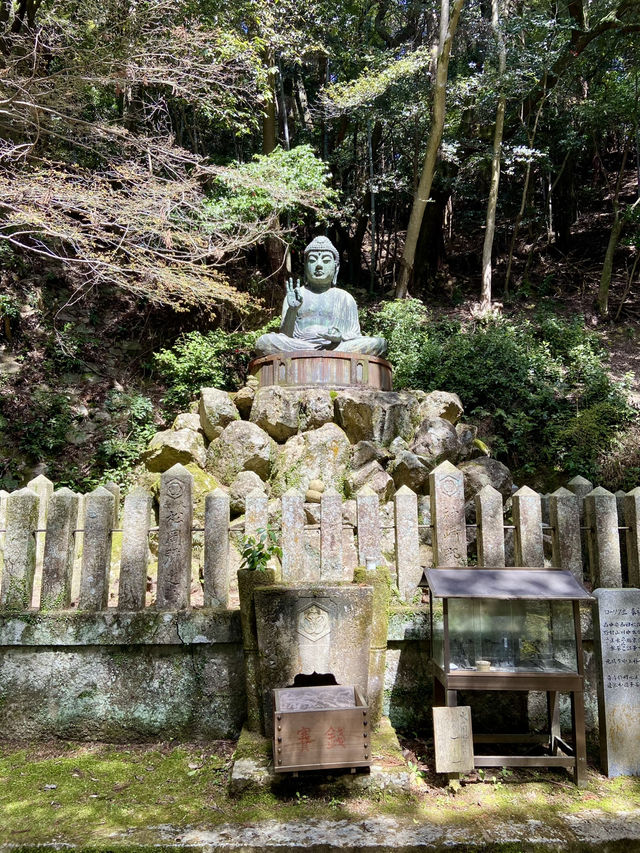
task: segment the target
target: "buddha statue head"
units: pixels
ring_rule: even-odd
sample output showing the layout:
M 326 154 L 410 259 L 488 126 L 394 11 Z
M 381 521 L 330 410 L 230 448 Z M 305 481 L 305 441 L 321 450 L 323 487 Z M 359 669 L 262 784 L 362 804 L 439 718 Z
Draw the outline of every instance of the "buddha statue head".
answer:
M 307 246 L 304 251 L 305 269 L 305 280 L 312 289 L 319 290 L 324 290 L 336 285 L 340 263 L 339 252 L 326 236 L 316 236 Z

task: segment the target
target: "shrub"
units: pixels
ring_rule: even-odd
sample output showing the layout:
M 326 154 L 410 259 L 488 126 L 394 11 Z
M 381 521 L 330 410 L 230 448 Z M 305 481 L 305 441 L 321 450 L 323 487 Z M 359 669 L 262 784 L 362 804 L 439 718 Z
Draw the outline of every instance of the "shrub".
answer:
M 467 326 L 448 321 L 428 325 L 425 310 L 417 300 L 407 300 L 400 308 L 391 303 L 377 314 L 366 317 L 371 333 L 385 335 L 389 341 L 389 356 L 394 366 L 394 386 L 428 390 L 443 389 L 460 395 L 467 416 L 480 420 L 490 433 L 493 451 L 519 472 L 529 475 L 543 468 L 563 469 L 566 473 L 597 477 L 603 452 L 614 445 L 621 427 L 634 418 L 623 384 L 613 381 L 606 369 L 606 351 L 598 335 L 585 329 L 581 317 L 569 322 L 549 315 L 534 323 L 522 318 L 497 318 Z
M 181 335 L 171 348 L 159 351 L 154 356 L 154 364 L 157 372 L 169 386 L 163 401 L 168 410 L 176 410 L 187 405 L 200 388 L 208 386 L 229 390 L 242 383 L 256 337 L 256 333 L 227 333 L 219 329 L 203 333 L 195 331 Z
M 362 312 L 361 317 L 363 328 L 370 329 L 372 334 L 384 337 L 388 344 L 387 358 L 391 361 L 394 367 L 394 384 L 396 388 L 415 387 L 423 348 L 427 339 L 427 333 L 429 314 L 423 303 L 416 299 L 390 301 L 377 309 L 368 309 Z
M 135 391 L 129 392 L 112 390 L 108 395 L 105 406 L 114 419 L 107 430 L 107 436 L 98 449 L 98 461 L 102 470 L 100 480 L 105 481 L 112 480 L 123 486 L 130 485 L 131 476 L 134 468 L 139 461 L 141 453 L 156 430 L 153 415 L 153 403 L 151 399 Z

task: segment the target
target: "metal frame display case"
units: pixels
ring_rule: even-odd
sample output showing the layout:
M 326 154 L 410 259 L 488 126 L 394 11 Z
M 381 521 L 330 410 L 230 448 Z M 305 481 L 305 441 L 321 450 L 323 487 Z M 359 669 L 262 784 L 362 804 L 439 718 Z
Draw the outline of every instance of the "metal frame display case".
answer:
M 568 571 L 552 569 L 435 568 L 425 570 L 424 585 L 429 587 L 431 610 L 432 663 L 434 674 L 434 705 L 456 706 L 458 691 L 541 691 L 547 694 L 548 732 L 544 734 L 516 734 L 474 735 L 474 743 L 538 743 L 546 746 L 546 753 L 535 755 L 474 755 L 474 767 L 565 767 L 572 770 L 577 785 L 585 781 L 586 759 L 584 715 L 584 675 L 580 618 L 580 602 L 593 601 L 592 597 Z M 561 738 L 558 694 L 562 693 L 571 695 L 572 744 Z

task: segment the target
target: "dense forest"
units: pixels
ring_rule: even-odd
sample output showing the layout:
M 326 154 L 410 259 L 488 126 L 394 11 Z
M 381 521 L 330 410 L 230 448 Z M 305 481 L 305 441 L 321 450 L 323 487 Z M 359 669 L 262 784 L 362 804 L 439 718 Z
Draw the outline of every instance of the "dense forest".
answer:
M 640 332 L 640 5 L 636 0 L 319 0 L 315 5 L 294 0 L 0 0 L 0 488 L 13 489 L 41 471 L 57 483 L 85 490 L 108 478 L 126 484 L 150 435 L 187 406 L 204 383 L 234 390 L 243 379 L 256 337 L 278 315 L 287 276 L 300 274 L 302 248 L 315 233 L 327 233 L 341 253 L 340 281 L 359 301 L 364 329 L 387 336 L 396 386 L 455 391 L 486 447 L 526 481 L 547 490 L 580 473 L 616 490 L 640 484 L 640 442 L 633 371 Z

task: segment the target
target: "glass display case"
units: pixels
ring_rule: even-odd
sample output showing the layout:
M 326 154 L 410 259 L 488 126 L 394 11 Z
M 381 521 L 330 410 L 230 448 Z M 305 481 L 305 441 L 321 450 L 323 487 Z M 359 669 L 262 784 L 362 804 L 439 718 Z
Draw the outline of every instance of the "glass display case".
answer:
M 570 601 L 508 600 L 461 598 L 451 598 L 448 605 L 449 671 L 558 672 L 578 672 L 578 667 L 572 605 Z M 434 621 L 434 658 L 440 667 L 444 669 L 444 624 L 441 618 Z
M 591 601 L 592 597 L 570 572 L 552 569 L 435 568 L 425 570 L 425 580 L 430 592 L 431 612 L 432 662 L 435 679 L 434 704 L 455 705 L 457 690 L 500 690 L 545 691 L 548 697 L 549 717 L 548 746 L 553 755 L 519 757 L 515 765 L 565 766 L 573 768 L 578 782 L 585 765 L 583 692 L 584 686 L 580 621 L 580 602 Z M 573 747 L 561 739 L 557 693 L 570 693 L 573 728 Z M 509 756 L 476 756 L 476 766 L 515 766 Z

